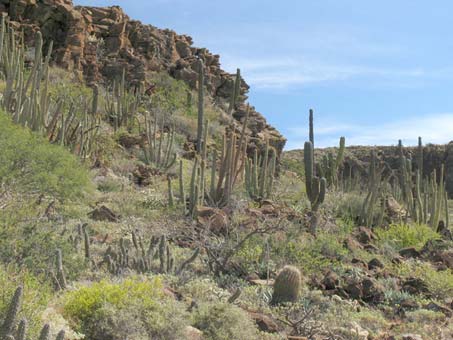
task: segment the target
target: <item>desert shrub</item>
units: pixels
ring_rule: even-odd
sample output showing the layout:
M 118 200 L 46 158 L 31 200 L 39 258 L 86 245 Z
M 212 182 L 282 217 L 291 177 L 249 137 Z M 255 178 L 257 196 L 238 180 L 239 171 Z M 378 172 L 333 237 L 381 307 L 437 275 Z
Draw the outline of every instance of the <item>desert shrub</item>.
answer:
M 413 247 L 420 248 L 424 246 L 427 241 L 438 239 L 440 236 L 434 231 L 426 225 L 412 224 L 393 224 L 386 228 L 382 228 L 374 229 L 381 245 L 388 244 L 399 250 L 406 247 Z
M 230 295 L 227 291 L 223 289 L 218 287 L 211 279 L 207 278 L 196 278 L 188 282 L 178 289 L 183 296 L 194 299 L 195 301 L 204 302 L 217 302 L 222 299 L 226 300 Z
M 363 196 L 356 192 L 347 193 L 336 195 L 335 200 L 330 204 L 334 206 L 335 213 L 344 219 L 353 221 L 357 221 L 357 220 L 361 214 L 364 198 Z M 328 195 L 326 200 L 330 201 Z
M 4 113 L 0 111 L 0 150 L 0 184 L 5 187 L 12 188 L 18 192 L 49 195 L 61 200 L 75 198 L 81 195 L 88 186 L 88 173 L 79 163 L 75 156 L 71 155 L 67 150 L 59 146 L 50 144 L 42 138 L 34 134 L 27 129 L 15 125 Z
M 18 318 L 19 321 L 22 318 L 26 318 L 29 324 L 30 331 L 30 335 L 36 335 L 42 326 L 41 314 L 46 307 L 51 295 L 51 291 L 50 286 L 45 283 L 42 279 L 33 275 L 25 269 L 19 270 L 12 266 L 7 267 L 3 266 L 0 266 L 0 284 L 1 288 L 0 293 L 0 324 L 2 323 L 8 307 L 16 289 L 19 285 L 23 287 L 23 295 L 21 307 Z
M 398 275 L 404 277 L 414 277 L 419 278 L 426 284 L 429 291 L 435 298 L 442 299 L 453 296 L 453 271 L 449 269 L 442 271 L 437 271 L 431 264 L 417 261 L 407 261 L 393 267 L 393 271 Z
M 108 339 L 123 339 L 120 334 L 136 334 L 135 339 L 184 339 L 183 332 L 186 325 L 184 307 L 177 302 L 163 294 L 163 284 L 159 278 L 143 280 L 133 278 L 117 283 L 111 283 L 103 281 L 69 292 L 63 297 L 63 313 L 74 325 L 77 330 L 83 333 L 91 340 L 106 339 L 103 335 L 105 331 L 109 335 Z M 104 332 L 100 330 L 101 326 Z
M 251 320 L 243 310 L 233 305 L 226 303 L 207 303 L 205 304 L 201 304 L 194 315 L 194 326 L 202 331 L 206 340 L 225 340 L 260 339 L 257 329 Z

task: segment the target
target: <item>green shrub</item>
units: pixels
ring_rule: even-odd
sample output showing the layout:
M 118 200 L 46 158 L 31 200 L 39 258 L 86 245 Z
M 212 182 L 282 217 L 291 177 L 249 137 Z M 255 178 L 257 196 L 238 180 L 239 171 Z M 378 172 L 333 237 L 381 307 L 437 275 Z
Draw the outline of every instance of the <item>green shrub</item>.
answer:
M 407 247 L 413 247 L 420 248 L 424 246 L 427 241 L 437 239 L 441 236 L 427 226 L 415 224 L 410 225 L 406 224 L 392 224 L 387 229 L 379 228 L 375 230 L 375 232 L 381 244 L 389 244 L 398 250 Z
M 251 320 L 243 310 L 233 305 L 226 303 L 220 303 L 215 303 L 201 304 L 195 313 L 194 318 L 194 326 L 202 331 L 205 339 L 208 340 L 241 340 L 246 339 L 251 340 L 260 338 L 256 327 Z
M 88 173 L 79 163 L 75 156 L 71 155 L 67 150 L 59 146 L 50 144 L 42 138 L 25 129 L 14 124 L 6 114 L 0 111 L 0 150 L 0 184 L 17 192 L 49 195 L 60 200 L 76 198 L 82 194 L 88 185 Z
M 394 266 L 393 270 L 396 275 L 404 277 L 414 277 L 419 278 L 426 284 L 429 291 L 435 298 L 442 299 L 453 296 L 453 271 L 449 269 L 442 271 L 437 271 L 431 264 L 417 261 L 407 261 Z
M 23 297 L 18 319 L 19 320 L 25 317 L 28 322 L 30 330 L 30 335 L 37 335 L 42 325 L 41 314 L 46 307 L 51 295 L 51 289 L 44 281 L 33 275 L 25 269 L 19 270 L 11 266 L 9 267 L 0 266 L 0 324 L 2 323 L 7 309 L 10 303 L 16 289 L 19 285 L 23 287 Z
M 111 283 L 103 281 L 69 292 L 64 296 L 63 309 L 64 316 L 72 322 L 77 331 L 84 333 L 89 339 L 96 340 L 105 339 L 104 334 L 109 334 L 108 339 L 124 339 L 123 334 L 135 334 L 133 339 L 184 339 L 183 332 L 186 326 L 184 306 L 163 294 L 163 285 L 160 279 L 140 280 L 136 277 L 119 283 Z

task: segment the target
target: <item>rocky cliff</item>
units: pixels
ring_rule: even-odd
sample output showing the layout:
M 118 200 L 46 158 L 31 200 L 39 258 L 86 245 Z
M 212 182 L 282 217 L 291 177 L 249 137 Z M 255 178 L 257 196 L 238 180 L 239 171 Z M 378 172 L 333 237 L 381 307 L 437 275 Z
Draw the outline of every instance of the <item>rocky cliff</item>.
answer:
M 119 6 L 102 8 L 96 7 L 74 6 L 71 0 L 0 0 L 0 12 L 7 13 L 13 24 L 24 31 L 26 42 L 32 46 L 34 31 L 41 30 L 45 43 L 45 47 L 52 40 L 54 44 L 53 61 L 59 66 L 76 73 L 90 85 L 105 82 L 112 78 L 119 76 L 125 68 L 129 83 L 133 85 L 146 83 L 146 74 L 150 71 L 166 71 L 173 77 L 184 81 L 192 88 L 197 87 L 197 58 L 201 58 L 206 66 L 206 89 L 218 104 L 227 102 L 234 84 L 234 76 L 221 69 L 219 55 L 212 54 L 205 48 L 194 47 L 190 36 L 177 34 L 173 31 L 161 29 L 130 19 Z M 286 141 L 278 131 L 267 123 L 265 118 L 252 107 L 250 114 L 250 138 L 260 144 L 267 138 L 280 154 Z M 233 115 L 235 119 L 241 120 L 245 115 L 248 86 L 243 79 L 239 102 Z

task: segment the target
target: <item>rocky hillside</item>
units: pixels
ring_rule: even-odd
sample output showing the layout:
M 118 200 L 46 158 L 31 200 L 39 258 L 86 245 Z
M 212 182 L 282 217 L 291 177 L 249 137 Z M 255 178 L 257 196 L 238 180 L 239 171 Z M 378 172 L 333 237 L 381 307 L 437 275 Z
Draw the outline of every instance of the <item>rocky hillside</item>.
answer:
M 34 45 L 34 32 L 41 31 L 43 35 L 45 48 L 52 40 L 54 45 L 53 60 L 59 66 L 75 73 L 89 85 L 100 83 L 108 84 L 109 80 L 120 77 L 124 69 L 130 85 L 152 86 L 147 81 L 147 74 L 151 72 L 166 71 L 176 79 L 183 80 L 192 88 L 197 88 L 197 59 L 202 59 L 206 66 L 205 85 L 208 92 L 220 107 L 226 107 L 234 85 L 234 75 L 221 69 L 220 56 L 212 54 L 205 48 L 194 47 L 190 36 L 177 34 L 173 31 L 143 24 L 139 21 L 130 19 L 119 6 L 103 8 L 96 7 L 74 6 L 71 0 L 0 0 L 0 12 L 7 13 L 14 25 L 24 30 L 27 46 Z M 267 123 L 265 118 L 252 107 L 248 126 L 250 139 L 262 147 L 264 139 L 268 139 L 280 154 L 286 141 L 278 131 Z M 240 121 L 245 115 L 247 94 L 249 87 L 243 79 L 239 98 L 233 117 Z

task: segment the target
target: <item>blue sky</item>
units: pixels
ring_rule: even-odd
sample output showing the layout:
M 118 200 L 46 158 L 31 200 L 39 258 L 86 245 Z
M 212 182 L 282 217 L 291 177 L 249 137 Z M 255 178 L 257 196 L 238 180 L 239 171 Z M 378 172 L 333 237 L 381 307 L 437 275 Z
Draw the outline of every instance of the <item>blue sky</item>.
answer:
M 181 34 L 191 34 L 196 46 L 207 47 L 210 51 L 220 54 L 223 68 L 233 73 L 238 66 L 250 87 L 250 102 L 275 126 L 288 138 L 287 149 L 301 148 L 308 135 L 307 126 L 309 108 L 315 109 L 315 137 L 317 146 L 336 145 L 340 136 L 344 135 L 348 145 L 393 145 L 401 138 L 406 145 L 415 144 L 419 135 L 423 137 L 425 142 L 444 143 L 453 140 L 453 40 L 453 1 L 399 0 L 362 1 L 356 0 L 231 0 L 227 1 L 205 0 L 74 0 L 75 4 L 98 6 L 120 5 L 131 18 L 163 28 L 170 28 Z

